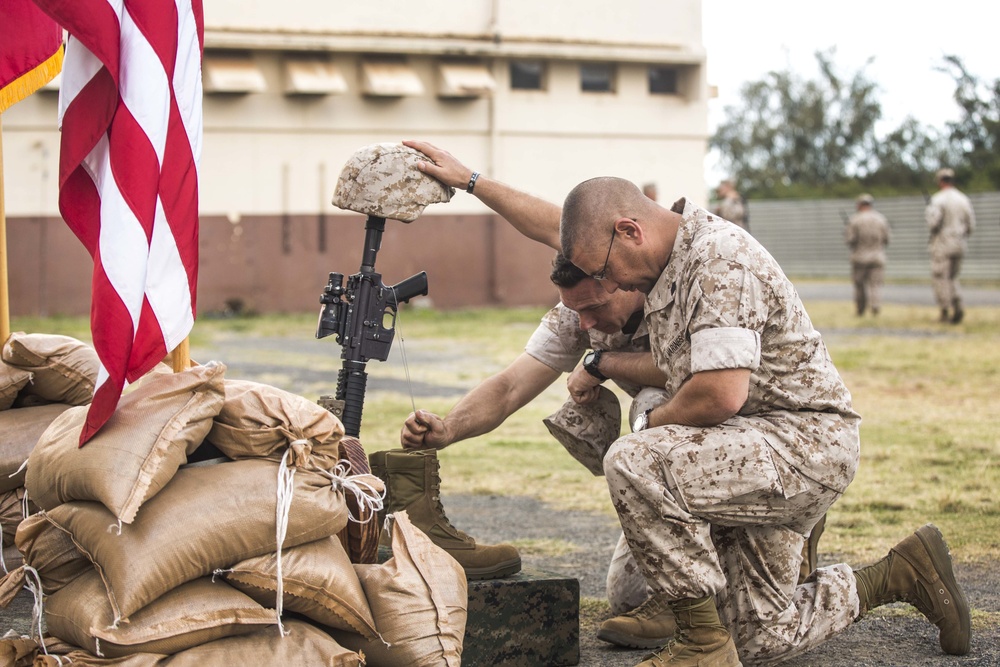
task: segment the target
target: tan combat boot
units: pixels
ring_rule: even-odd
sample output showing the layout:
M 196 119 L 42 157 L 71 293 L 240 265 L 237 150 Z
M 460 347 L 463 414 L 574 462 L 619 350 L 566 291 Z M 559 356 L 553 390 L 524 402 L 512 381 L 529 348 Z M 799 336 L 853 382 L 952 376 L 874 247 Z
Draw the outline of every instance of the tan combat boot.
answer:
M 637 667 L 742 667 L 733 641 L 727 629 L 722 626 L 713 597 L 709 596 L 704 598 L 679 600 L 669 603 L 674 615 L 678 628 L 677 634 L 661 649 L 647 656 Z
M 653 595 L 635 609 L 604 621 L 597 632 L 597 638 L 615 645 L 634 648 L 650 649 L 665 645 L 677 632 L 677 624 L 665 597 L 661 595 Z
M 446 516 L 440 500 L 439 464 L 435 450 L 397 450 L 371 452 L 369 456 L 372 473 L 382 479 L 386 487 L 385 513 L 390 514 L 405 509 L 411 522 L 429 536 L 432 542 L 446 551 L 462 565 L 470 580 L 495 579 L 511 575 L 521 570 L 521 560 L 516 548 L 511 545 L 480 545 L 470 536 L 454 527 Z M 384 531 L 380 545 L 387 546 L 388 532 Z
M 814 526 L 809 536 L 803 545 L 802 558 L 797 584 L 802 584 L 817 567 L 818 563 L 818 543 L 825 529 L 826 514 L 825 513 Z
M 874 564 L 855 571 L 860 605 L 859 620 L 868 610 L 890 602 L 905 601 L 914 606 L 940 629 L 939 642 L 945 652 L 954 655 L 965 655 L 970 651 L 971 625 L 969 608 L 964 593 L 955 579 L 948 548 L 939 530 L 933 524 L 927 524 L 892 548 L 887 556 Z

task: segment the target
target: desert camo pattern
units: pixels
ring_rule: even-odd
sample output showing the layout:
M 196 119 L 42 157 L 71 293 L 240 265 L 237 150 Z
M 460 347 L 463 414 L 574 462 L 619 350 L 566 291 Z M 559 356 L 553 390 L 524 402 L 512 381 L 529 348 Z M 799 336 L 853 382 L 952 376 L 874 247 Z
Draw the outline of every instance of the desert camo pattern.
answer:
M 748 399 L 737 415 L 714 427 L 665 425 L 624 436 L 612 445 L 603 463 L 609 489 L 631 552 L 651 589 L 672 599 L 715 596 L 745 664 L 767 664 L 807 650 L 847 627 L 858 614 L 858 601 L 853 574 L 846 564 L 822 569 L 803 586 L 796 588 L 804 538 L 853 480 L 859 457 L 858 416 L 852 409 L 849 394 L 793 288 L 775 261 L 748 233 L 682 200 L 675 208 L 683 217 L 668 265 L 646 300 L 646 316 L 654 359 L 668 378 L 667 393 L 672 397 L 696 369 L 749 368 L 751 375 Z M 713 331 L 728 333 L 709 349 L 692 348 L 692 339 Z M 759 339 L 759 354 L 747 353 Z
M 937 303 L 942 309 L 951 308 L 957 300 L 961 300 L 961 290 L 958 278 L 961 268 L 961 263 L 967 248 L 967 240 L 975 228 L 975 215 L 969 198 L 952 186 L 942 190 L 933 195 L 925 211 L 925 216 L 930 234 L 930 243 L 932 289 Z
M 588 332 L 581 330 L 579 315 L 574 311 L 559 303 L 544 315 L 539 325 L 526 344 L 525 352 L 537 360 L 555 370 L 566 373 L 572 372 L 586 352 L 591 349 L 598 349 L 612 351 L 645 352 L 649 350 L 648 332 L 644 321 L 633 334 L 618 333 L 606 334 L 593 329 Z M 635 396 L 642 387 L 618 381 L 615 383 L 631 396 Z
M 583 465 L 595 476 L 603 476 L 603 460 L 608 448 L 621 434 L 621 408 L 618 397 L 606 387 L 600 385 L 597 399 L 584 404 L 578 404 L 572 399 L 567 400 L 559 410 L 542 420 L 550 433 L 567 451 L 571 456 Z
M 418 218 L 428 204 L 450 201 L 454 190 L 435 179 L 419 171 L 416 165 L 418 161 L 431 161 L 425 154 L 401 144 L 379 143 L 366 146 L 354 153 L 344 166 L 337 182 L 332 203 L 340 208 L 372 216 L 410 222 Z

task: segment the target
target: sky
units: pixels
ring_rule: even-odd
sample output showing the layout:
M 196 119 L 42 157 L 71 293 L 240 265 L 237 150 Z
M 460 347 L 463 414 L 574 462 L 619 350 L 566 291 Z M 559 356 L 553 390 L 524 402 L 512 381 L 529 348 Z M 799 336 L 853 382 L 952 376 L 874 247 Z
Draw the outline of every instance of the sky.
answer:
M 702 0 L 703 42 L 707 55 L 707 83 L 718 88 L 718 97 L 709 101 L 709 130 L 711 134 L 725 118 L 724 108 L 740 101 L 739 91 L 743 83 L 762 79 L 768 71 L 790 69 L 809 79 L 818 76 L 814 52 L 836 47 L 833 61 L 838 71 L 848 77 L 862 69 L 880 86 L 879 97 L 884 112 L 880 131 L 890 131 L 911 114 L 924 124 L 944 130 L 945 122 L 959 118 L 959 111 L 951 97 L 955 88 L 950 76 L 933 68 L 943 63 L 943 55 L 959 55 L 969 72 L 988 82 L 1000 78 L 1000 4 L 994 0 L 953 0 L 933 2 L 926 0 L 838 0 L 830 3 L 805 0 Z M 712 154 L 706 161 L 706 178 L 709 185 L 728 175 L 721 172 Z

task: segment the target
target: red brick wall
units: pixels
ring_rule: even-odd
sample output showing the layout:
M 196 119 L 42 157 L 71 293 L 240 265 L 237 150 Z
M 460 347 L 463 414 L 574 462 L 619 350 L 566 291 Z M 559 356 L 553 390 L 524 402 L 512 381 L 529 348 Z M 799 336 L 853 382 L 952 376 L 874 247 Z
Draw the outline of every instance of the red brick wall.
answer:
M 229 301 L 240 300 L 245 308 L 260 313 L 318 311 L 320 296 L 330 270 L 349 275 L 359 271 L 365 230 L 362 215 L 329 215 L 322 222 L 318 215 L 247 217 L 235 224 L 220 215 L 201 218 L 198 313 L 224 311 Z M 429 295 L 436 307 L 448 309 L 472 306 L 552 305 L 558 297 L 547 276 L 554 251 L 522 237 L 500 218 L 492 215 L 427 215 L 410 224 L 388 220 L 375 267 L 390 285 L 424 269 L 428 274 Z M 89 312 L 92 265 L 90 257 L 60 218 L 10 218 L 8 224 L 10 302 L 12 315 L 82 315 Z

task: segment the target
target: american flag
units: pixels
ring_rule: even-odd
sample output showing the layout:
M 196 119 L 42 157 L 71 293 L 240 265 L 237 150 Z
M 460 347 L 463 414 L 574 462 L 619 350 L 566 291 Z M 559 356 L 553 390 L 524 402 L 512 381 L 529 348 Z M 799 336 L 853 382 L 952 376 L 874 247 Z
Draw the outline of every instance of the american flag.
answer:
M 62 29 L 29 0 L 0 0 L 0 35 L 0 113 L 40 88 L 59 73 L 62 61 Z
M 202 145 L 202 88 L 203 14 L 201 0 L 35 0 L 38 5 L 69 32 L 60 93 L 59 118 L 62 132 L 59 175 L 61 215 L 93 257 L 91 323 L 94 345 L 101 362 L 95 393 L 80 440 L 81 447 L 113 414 L 124 386 L 145 374 L 186 338 L 194 324 L 198 258 L 198 167 Z

